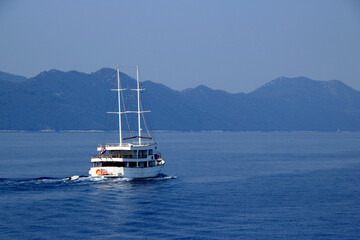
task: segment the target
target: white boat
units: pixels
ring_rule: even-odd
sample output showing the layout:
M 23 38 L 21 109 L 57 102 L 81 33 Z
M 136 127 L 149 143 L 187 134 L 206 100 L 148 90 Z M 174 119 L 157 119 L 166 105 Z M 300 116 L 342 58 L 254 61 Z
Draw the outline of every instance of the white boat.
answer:
M 141 114 L 148 111 L 142 111 L 140 107 L 140 93 L 145 89 L 139 88 L 139 69 L 137 65 L 136 69 L 137 75 L 137 89 L 131 89 L 137 91 L 137 111 L 121 111 L 121 92 L 128 89 L 121 89 L 120 80 L 119 67 L 117 67 L 117 89 L 110 89 L 117 92 L 118 102 L 118 112 L 107 112 L 109 113 L 118 114 L 119 122 L 119 142 L 100 145 L 97 147 L 98 155 L 92 156 L 91 161 L 92 165 L 89 172 L 91 177 L 110 177 L 133 178 L 148 178 L 160 176 L 159 175 L 166 161 L 162 159 L 160 153 L 157 148 L 157 144 L 151 136 L 148 137 L 142 136 L 141 121 Z M 122 119 L 122 115 L 127 113 L 137 113 L 138 121 L 138 127 L 137 136 L 132 136 L 125 138 L 122 137 L 122 128 L 121 123 Z

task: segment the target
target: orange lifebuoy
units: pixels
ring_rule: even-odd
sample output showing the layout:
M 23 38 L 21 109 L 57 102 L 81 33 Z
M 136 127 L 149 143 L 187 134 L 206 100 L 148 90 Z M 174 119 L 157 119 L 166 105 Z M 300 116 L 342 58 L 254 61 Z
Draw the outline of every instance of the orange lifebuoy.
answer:
M 97 169 L 96 172 L 97 175 L 102 175 L 101 170 L 102 169 Z

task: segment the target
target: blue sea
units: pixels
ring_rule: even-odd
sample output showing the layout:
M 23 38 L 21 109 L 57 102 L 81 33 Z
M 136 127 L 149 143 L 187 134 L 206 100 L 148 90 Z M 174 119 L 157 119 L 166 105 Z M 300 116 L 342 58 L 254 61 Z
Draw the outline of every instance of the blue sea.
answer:
M 92 179 L 87 177 L 90 164 L 90 158 L 99 143 L 103 143 L 103 133 L 56 132 L 1 132 L 0 139 L 0 239 L 282 239 L 360 239 L 360 132 L 329 133 L 307 132 L 213 132 L 193 133 L 173 132 L 155 133 L 160 151 L 167 162 L 159 178 L 140 180 L 118 179 Z M 66 178 L 75 175 L 83 176 L 78 180 L 67 182 Z

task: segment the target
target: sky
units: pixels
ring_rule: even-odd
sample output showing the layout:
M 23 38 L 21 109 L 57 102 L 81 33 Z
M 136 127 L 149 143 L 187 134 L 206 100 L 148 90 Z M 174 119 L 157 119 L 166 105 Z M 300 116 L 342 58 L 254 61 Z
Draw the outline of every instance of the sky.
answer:
M 43 71 L 54 69 L 65 71 L 73 70 L 90 73 L 105 67 L 115 68 L 119 65 L 129 66 L 140 65 L 141 80 L 151 80 L 178 90 L 195 87 L 202 84 L 214 89 L 225 90 L 232 93 L 249 92 L 280 76 L 290 77 L 305 76 L 315 80 L 339 80 L 360 91 L 360 1 L 321 0 L 275 0 L 271 1 L 255 0 L 244 1 L 234 0 L 108 0 L 104 1 L 80 0 L 21 0 L 0 0 L 0 71 L 29 77 L 33 77 Z

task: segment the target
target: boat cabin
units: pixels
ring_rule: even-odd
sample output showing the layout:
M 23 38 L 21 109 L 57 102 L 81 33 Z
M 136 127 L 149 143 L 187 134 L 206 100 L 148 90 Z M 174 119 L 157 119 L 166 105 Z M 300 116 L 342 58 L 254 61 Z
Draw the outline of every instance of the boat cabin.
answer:
M 160 159 L 160 155 L 157 151 L 156 144 L 141 145 L 123 144 L 120 147 L 118 143 L 117 145 L 107 145 L 103 146 L 101 145 L 98 147 L 99 155 L 93 156 L 91 160 L 92 164 L 92 167 L 117 167 L 138 168 L 142 168 L 153 167 L 159 165 L 158 159 Z

